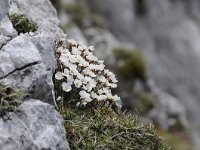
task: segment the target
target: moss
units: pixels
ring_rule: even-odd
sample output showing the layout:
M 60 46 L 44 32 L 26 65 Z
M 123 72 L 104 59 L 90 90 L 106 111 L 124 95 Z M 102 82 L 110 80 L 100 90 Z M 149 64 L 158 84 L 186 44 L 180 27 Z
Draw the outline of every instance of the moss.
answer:
M 145 80 L 146 78 L 146 65 L 143 54 L 142 53 L 140 50 L 130 49 L 121 48 L 117 48 L 113 50 L 116 58 L 119 63 L 118 67 L 118 71 L 123 78 L 126 79 L 138 79 Z
M 136 93 L 135 99 L 134 102 L 135 105 L 134 105 L 139 113 L 142 115 L 146 114 L 147 113 L 153 108 L 154 108 L 155 104 L 155 97 L 149 92 L 141 91 L 143 92 L 140 92 Z
M 147 13 L 147 9 L 146 0 L 135 0 L 135 11 L 136 15 L 140 16 L 141 17 L 146 15 Z
M 84 19 L 85 19 L 88 13 L 88 10 L 86 6 L 84 5 L 79 1 L 75 1 L 75 2 L 67 4 L 64 9 L 67 10 L 65 11 L 71 15 L 71 17 L 72 21 L 76 23 L 80 28 L 82 28 L 84 23 Z
M 97 27 L 101 28 L 105 27 L 105 22 L 104 18 L 97 14 L 94 14 L 90 12 L 89 8 L 80 1 L 78 0 L 75 1 L 75 2 L 67 4 L 64 8 L 69 15 L 70 13 L 72 21 L 76 24 L 81 28 L 85 27 L 84 26 L 84 22 L 86 21 L 90 21 L 88 22 L 95 27 Z
M 9 16 L 10 19 L 12 23 L 14 28 L 15 28 L 18 33 L 18 34 L 23 33 L 31 32 L 35 32 L 38 28 L 37 24 L 35 23 L 31 20 L 30 20 L 25 16 L 23 15 L 13 14 Z
M 59 110 L 62 115 L 64 119 L 64 123 L 66 131 L 66 135 L 69 142 L 70 147 L 74 150 L 79 149 L 88 150 L 92 149 L 94 150 L 107 149 L 111 149 L 116 150 L 120 149 L 147 150 L 147 149 L 152 150 L 165 150 L 169 149 L 159 137 L 155 132 L 151 124 L 144 125 L 140 123 L 138 117 L 127 114 L 120 112 L 116 112 L 109 108 L 105 107 L 101 107 L 101 109 L 91 109 L 81 110 L 77 108 L 69 106 L 60 105 L 60 109 Z
M 24 91 L 21 90 L 17 91 L 16 91 L 9 87 L 5 86 L 1 83 L 0 84 L 0 117 L 3 117 L 9 112 L 15 111 L 14 110 L 20 103 L 21 105 L 22 99 L 22 98 L 24 95 Z
M 104 28 L 105 26 L 105 19 L 101 16 L 97 14 L 91 14 L 90 17 L 91 22 L 93 26 L 101 28 Z

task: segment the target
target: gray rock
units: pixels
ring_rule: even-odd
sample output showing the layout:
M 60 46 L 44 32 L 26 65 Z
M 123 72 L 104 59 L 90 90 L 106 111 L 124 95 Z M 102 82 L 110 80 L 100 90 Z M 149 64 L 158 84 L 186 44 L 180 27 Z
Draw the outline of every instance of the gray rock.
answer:
M 11 23 L 6 15 L 0 23 L 0 32 L 2 33 L 0 37 L 0 80 L 4 82 L 4 84 L 17 88 L 25 88 L 31 98 L 35 98 L 44 100 L 49 103 L 53 104 L 55 103 L 54 88 L 52 79 L 55 68 L 55 42 L 59 36 L 62 32 L 58 27 L 59 21 L 56 15 L 56 11 L 48 0 L 27 1 L 25 0 L 9 0 L 10 8 L 8 7 L 10 15 L 11 14 L 15 13 L 24 15 L 36 22 L 38 26 L 38 30 L 34 33 L 27 34 L 27 33 L 17 36 L 17 32 L 13 28 Z M 10 32 L 14 30 L 14 33 Z
M 0 22 L 0 34 L 4 36 L 11 37 L 15 37 L 17 34 L 16 30 L 13 28 L 12 24 L 8 18 L 7 16 L 3 18 Z
M 87 41 L 82 32 L 78 27 L 74 26 L 66 30 L 66 32 L 68 35 L 68 37 L 74 39 L 80 43 L 84 45 L 87 45 Z
M 189 127 L 189 123 L 186 116 L 186 112 L 185 108 L 180 102 L 180 100 L 173 96 L 169 94 L 164 92 L 160 89 L 151 81 L 150 83 L 149 81 L 149 85 L 151 88 L 151 92 L 156 98 L 155 108 L 152 109 L 148 115 L 149 117 L 150 118 L 157 122 L 163 130 L 168 130 L 177 123 L 183 127 L 183 128 L 187 128 Z
M 12 24 L 8 18 L 9 5 L 8 1 L 6 0 L 4 0 L 0 2 L 0 11 L 1 9 L 0 14 L 0 50 L 2 46 L 8 42 L 6 41 L 8 41 L 13 37 L 17 35 L 17 33 L 13 27 Z
M 54 95 L 52 78 L 55 67 L 54 42 L 55 36 L 52 35 L 52 33 L 46 34 L 42 33 L 36 35 L 32 37 L 27 34 L 21 34 L 9 42 L 1 49 L 0 54 L 0 78 L 5 84 L 15 88 L 22 88 L 27 90 L 29 97 L 33 98 L 42 99 L 51 104 L 54 104 Z
M 29 150 L 27 149 L 36 150 L 48 149 L 55 150 L 70 150 L 69 146 L 66 140 L 65 132 L 62 119 L 58 112 L 56 111 L 54 107 L 48 104 L 42 102 L 38 100 L 31 99 L 31 100 L 26 101 L 19 106 L 15 112 L 9 114 L 10 118 L 9 120 L 4 120 L 0 119 L 0 144 L 1 150 Z
M 9 8 L 9 4 L 7 0 L 2 0 L 4 1 L 0 1 L 0 9 L 1 7 L 0 16 L 0 21 L 5 17 L 7 16 Z
M 38 51 L 30 40 L 30 36 L 28 34 L 22 35 L 21 33 L 21 35 L 15 38 L 9 42 L 1 49 L 0 54 L 0 78 L 4 77 L 16 70 L 20 70 L 20 69 L 28 66 L 33 64 L 40 63 L 42 59 Z
M 73 25 L 70 23 L 72 22 L 70 18 L 66 13 L 64 9 L 59 10 L 60 12 L 58 14 L 58 18 L 59 16 L 61 28 L 65 31 L 66 30 L 67 32 L 67 28 L 71 25 L 69 24 Z

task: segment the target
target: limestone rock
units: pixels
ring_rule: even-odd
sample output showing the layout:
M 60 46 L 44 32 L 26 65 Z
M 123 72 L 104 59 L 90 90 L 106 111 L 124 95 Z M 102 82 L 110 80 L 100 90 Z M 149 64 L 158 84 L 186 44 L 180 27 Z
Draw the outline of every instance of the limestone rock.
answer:
M 0 78 L 6 76 L 12 72 L 16 70 L 19 70 L 24 67 L 41 62 L 41 57 L 38 51 L 30 40 L 30 38 L 27 34 L 25 35 L 21 35 L 15 38 L 9 42 L 1 49 L 0 56 Z
M 54 92 L 54 88 L 52 79 L 55 68 L 55 43 L 57 39 L 62 32 L 58 27 L 59 21 L 56 15 L 56 12 L 49 0 L 38 0 L 34 1 L 18 0 L 10 0 L 6 0 L 2 2 L 4 7 L 1 13 L 2 19 L 0 23 L 0 34 L 1 32 L 0 41 L 0 81 L 2 81 L 7 85 L 11 86 L 15 88 L 22 88 L 26 89 L 30 97 L 44 100 L 49 103 L 53 104 L 55 99 Z M 25 15 L 27 18 L 32 20 L 38 24 L 38 30 L 34 33 L 29 33 L 21 34 L 17 36 L 17 32 L 13 28 L 12 24 L 8 18 L 8 13 L 11 14 L 15 13 Z
M 37 150 L 47 149 L 56 150 L 68 150 L 70 149 L 65 136 L 65 131 L 63 125 L 63 121 L 61 117 L 54 107 L 48 104 L 42 102 L 38 100 L 31 99 L 26 101 L 19 106 L 15 112 L 9 114 L 9 120 L 4 120 L 0 119 L 0 144 L 1 150 L 28 150 L 26 149 Z

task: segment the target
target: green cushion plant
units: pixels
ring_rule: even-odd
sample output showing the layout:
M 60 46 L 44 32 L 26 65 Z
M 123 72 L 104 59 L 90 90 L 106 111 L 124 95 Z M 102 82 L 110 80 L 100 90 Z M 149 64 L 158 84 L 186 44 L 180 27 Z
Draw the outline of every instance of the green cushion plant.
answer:
M 15 28 L 19 35 L 20 33 L 35 32 L 38 28 L 38 27 L 36 23 L 26 17 L 27 16 L 17 14 L 13 14 L 9 16 L 10 19 L 12 23 L 14 28 Z

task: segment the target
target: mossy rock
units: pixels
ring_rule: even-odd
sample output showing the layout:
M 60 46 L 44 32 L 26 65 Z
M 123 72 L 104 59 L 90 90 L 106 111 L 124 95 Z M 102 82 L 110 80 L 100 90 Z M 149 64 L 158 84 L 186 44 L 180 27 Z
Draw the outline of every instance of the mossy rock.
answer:
M 79 1 L 74 1 L 76 2 L 70 3 L 64 6 L 64 8 L 66 12 L 66 13 L 70 14 L 72 21 L 76 24 L 81 28 L 83 27 L 84 23 L 84 19 L 86 19 L 86 16 L 87 18 L 89 12 L 87 7 L 84 5 Z
M 105 149 L 112 150 L 128 149 L 139 150 L 166 150 L 170 149 L 161 139 L 156 133 L 151 123 L 145 125 L 139 122 L 139 118 L 130 114 L 126 114 L 121 112 L 116 112 L 106 107 L 102 107 L 101 109 L 92 109 L 82 110 L 69 106 L 60 105 L 60 109 L 59 110 L 62 115 L 64 119 L 64 124 L 66 131 L 66 135 L 71 149 L 76 150 L 80 149 L 85 150 L 101 150 Z
M 105 21 L 103 17 L 97 14 L 95 14 L 91 13 L 89 7 L 83 3 L 81 2 L 83 1 L 77 0 L 74 2 L 70 3 L 66 5 L 64 5 L 64 10 L 65 8 L 66 13 L 70 14 L 72 21 L 81 28 L 84 28 L 84 23 L 86 20 L 89 21 L 92 26 L 100 28 L 104 28 L 105 26 Z
M 10 19 L 12 23 L 14 28 L 15 28 L 19 35 L 20 33 L 35 32 L 38 28 L 38 27 L 36 23 L 26 17 L 27 16 L 17 14 L 13 14 L 9 16 Z
M 93 26 L 100 28 L 105 28 L 106 27 L 106 23 L 104 22 L 106 22 L 104 18 L 101 16 L 97 14 L 91 14 L 90 17 L 91 22 Z
M 114 54 L 118 62 L 118 68 L 117 68 L 120 75 L 125 79 L 138 79 L 145 80 L 146 78 L 146 63 L 143 55 L 141 51 L 139 50 L 133 49 L 119 48 L 115 48 L 114 50 L 113 48 Z
M 147 0 L 135 0 L 135 13 L 136 15 L 141 17 L 145 16 L 148 12 L 148 8 L 146 2 L 147 4 Z
M 155 107 L 155 103 L 156 97 L 154 96 L 149 92 L 142 91 L 135 94 L 134 102 L 134 105 L 136 109 L 137 112 L 139 112 L 139 114 L 144 115 L 148 113 L 151 109 Z

